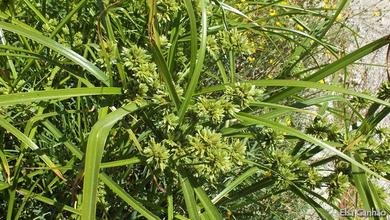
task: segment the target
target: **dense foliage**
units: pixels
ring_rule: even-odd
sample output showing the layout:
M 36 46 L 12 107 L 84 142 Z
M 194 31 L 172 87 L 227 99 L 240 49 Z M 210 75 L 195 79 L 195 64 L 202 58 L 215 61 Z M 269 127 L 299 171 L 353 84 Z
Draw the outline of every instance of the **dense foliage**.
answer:
M 390 179 L 390 128 L 376 126 L 390 113 L 390 86 L 385 82 L 377 94 L 360 93 L 349 87 L 348 65 L 389 43 L 389 38 L 385 37 L 344 56 L 333 35 L 349 33 L 341 14 L 349 1 L 292 1 L 264 0 L 252 1 L 182 0 L 111 1 L 16 0 L 3 2 L 0 17 L 0 127 L 0 219 L 95 219 L 265 219 L 302 218 L 313 210 L 323 219 L 333 219 L 342 207 L 388 210 L 390 214 L 390 207 L 385 201 L 387 196 L 374 179 Z M 352 192 L 360 197 L 355 204 L 346 202 L 346 193 Z

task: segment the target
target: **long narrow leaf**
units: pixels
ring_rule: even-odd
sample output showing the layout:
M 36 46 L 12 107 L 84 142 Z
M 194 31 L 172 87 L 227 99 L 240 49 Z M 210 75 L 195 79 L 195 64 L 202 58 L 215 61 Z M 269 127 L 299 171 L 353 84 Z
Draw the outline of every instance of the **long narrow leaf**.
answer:
M 357 60 L 378 49 L 390 43 L 390 36 L 385 36 L 361 48 L 330 64 L 329 64 L 320 70 L 308 77 L 303 80 L 307 81 L 311 81 L 315 82 L 320 80 L 353 63 Z M 289 88 L 285 90 L 274 95 L 266 100 L 268 102 L 276 102 L 297 93 L 303 89 L 300 88 Z
M 200 0 L 201 14 L 202 14 L 201 23 L 201 38 L 200 47 L 197 54 L 198 59 L 195 66 L 193 74 L 190 74 L 191 78 L 191 79 L 185 93 L 185 97 L 179 111 L 179 121 L 182 121 L 189 105 L 192 99 L 192 97 L 196 89 L 203 66 L 203 64 L 205 56 L 206 49 L 207 33 L 207 22 L 206 5 L 206 1 L 204 0 Z
M 6 156 L 2 150 L 0 148 L 0 159 L 2 167 L 4 171 L 5 175 L 7 178 L 7 182 L 10 183 L 10 176 L 11 174 L 9 164 L 7 160 Z
M 7 183 L 0 181 L 0 191 L 2 191 L 3 190 L 11 187 L 11 185 Z
M 201 186 L 198 186 L 194 188 L 194 190 L 198 198 L 208 214 L 210 218 L 210 219 L 217 220 L 223 219 L 222 216 L 218 210 L 207 195 L 205 191 L 203 190 Z
M 331 220 L 335 219 L 325 210 L 327 209 L 324 208 L 311 198 L 300 191 L 301 190 L 294 186 L 291 186 L 291 191 L 293 192 L 306 202 L 308 204 L 312 206 L 320 217 L 321 217 L 321 219 Z
M 16 191 L 20 194 L 25 196 L 30 195 L 30 197 L 34 199 L 53 206 L 58 206 L 62 207 L 62 209 L 70 212 L 76 214 L 80 215 L 81 214 L 80 210 L 74 208 L 67 205 L 59 204 L 58 201 L 56 201 L 54 200 L 38 194 L 32 193 L 30 194 L 29 190 L 23 189 L 17 189 Z
M 100 179 L 117 195 L 121 198 L 129 205 L 144 216 L 146 218 L 152 220 L 156 220 L 160 219 L 159 217 L 155 215 L 144 207 L 143 205 L 131 196 L 122 188 L 107 175 L 108 174 L 101 173 L 100 175 Z
M 120 160 L 107 162 L 102 162 L 100 168 L 109 168 L 121 166 L 125 166 L 133 164 L 136 164 L 141 162 L 140 158 L 136 157 L 130 157 L 132 158 Z
M 123 118 L 126 115 L 142 107 L 134 103 L 130 103 L 105 116 L 105 117 L 101 119 L 93 126 L 90 134 L 88 140 L 85 158 L 85 172 L 83 188 L 83 211 L 82 219 L 86 219 L 91 220 L 95 219 L 96 207 L 96 202 L 98 179 L 99 171 L 105 143 L 108 136 L 109 132 L 116 122 Z
M 152 53 L 154 62 L 156 63 L 158 70 L 161 76 L 164 81 L 170 97 L 178 111 L 180 107 L 180 101 L 175 88 L 172 76 L 172 74 L 169 70 L 168 65 L 163 56 L 163 54 L 160 48 L 160 37 L 157 31 L 155 22 L 156 18 L 156 9 L 157 11 L 156 1 L 152 0 L 148 0 L 147 3 L 149 9 L 148 32 L 149 37 L 150 49 Z
M 24 104 L 39 101 L 54 99 L 60 99 L 76 97 L 80 96 L 99 95 L 116 95 L 121 94 L 121 89 L 113 87 L 98 87 L 94 88 L 81 88 L 63 89 L 43 91 L 30 92 L 26 93 L 17 93 L 6 95 L 0 95 L 0 106 L 20 104 Z
M 70 49 L 45 36 L 41 34 L 36 31 L 32 31 L 23 27 L 12 24 L 6 22 L 0 21 L 0 27 L 11 32 L 24 36 L 33 40 L 51 49 L 64 56 L 75 63 L 81 66 L 107 86 L 109 86 L 109 80 L 105 73 L 95 66 L 90 62 L 83 57 L 78 54 Z
M 359 168 L 356 166 L 352 165 L 352 178 L 355 186 L 359 194 L 360 201 L 361 201 L 365 210 L 379 210 L 383 209 L 381 204 L 382 202 L 374 197 L 374 190 L 376 189 L 371 188 L 369 183 L 370 181 L 364 171 Z M 360 162 L 361 160 L 358 154 L 355 154 L 354 156 L 356 160 Z M 376 218 L 374 219 L 378 219 L 380 218 Z
M 248 178 L 253 175 L 259 171 L 259 168 L 255 167 L 252 167 L 239 176 L 235 178 L 232 182 L 228 184 L 224 190 L 223 190 L 217 195 L 212 199 L 212 203 L 216 204 L 220 199 L 227 196 L 229 192 L 230 192 L 233 190 L 240 184 Z
M 189 17 L 190 25 L 191 46 L 191 50 L 190 67 L 190 76 L 191 76 L 195 68 L 196 64 L 197 56 L 196 58 L 197 50 L 197 43 L 198 39 L 197 32 L 196 19 L 194 10 L 192 5 L 192 1 L 190 0 L 185 0 L 184 3 L 185 6 Z
M 191 185 L 189 180 L 188 177 L 181 177 L 180 179 L 182 190 L 184 196 L 185 202 L 190 219 L 195 220 L 200 220 L 200 217 L 198 212 L 194 194 L 194 190 Z
M 255 80 L 251 81 L 245 81 L 241 83 L 247 83 L 252 85 L 261 86 L 272 86 L 301 87 L 298 89 L 305 88 L 310 88 L 324 90 L 341 93 L 350 95 L 358 97 L 372 101 L 390 107 L 390 103 L 363 93 L 356 92 L 351 90 L 336 86 L 313 82 L 308 81 L 286 80 Z M 227 85 L 231 85 L 230 83 L 226 85 L 222 85 L 212 86 L 202 89 L 197 95 L 223 90 Z M 271 102 L 273 101 L 267 100 L 263 102 Z

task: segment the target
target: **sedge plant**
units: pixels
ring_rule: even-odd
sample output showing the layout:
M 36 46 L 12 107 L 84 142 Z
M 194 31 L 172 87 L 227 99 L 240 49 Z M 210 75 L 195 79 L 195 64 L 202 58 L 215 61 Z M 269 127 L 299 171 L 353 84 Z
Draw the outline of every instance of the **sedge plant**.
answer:
M 0 17 L 0 139 L 0 219 L 58 218 L 63 219 L 261 219 L 302 218 L 306 210 L 313 210 L 320 219 L 334 219 L 343 205 L 345 193 L 352 188 L 358 198 L 355 204 L 346 204 L 350 207 L 390 211 L 385 194 L 378 186 L 376 180 L 389 181 L 390 165 L 386 159 L 390 154 L 390 130 L 376 126 L 390 113 L 390 86 L 385 82 L 376 95 L 357 91 L 348 84 L 349 66 L 365 56 L 389 44 L 390 38 L 386 36 L 345 55 L 328 35 L 336 30 L 351 31 L 339 19 L 349 1 L 326 1 L 326 6 L 314 1 L 254 1 L 182 0 L 108 1 L 16 0 L 3 2 Z M 324 53 L 330 56 L 329 60 L 320 59 Z

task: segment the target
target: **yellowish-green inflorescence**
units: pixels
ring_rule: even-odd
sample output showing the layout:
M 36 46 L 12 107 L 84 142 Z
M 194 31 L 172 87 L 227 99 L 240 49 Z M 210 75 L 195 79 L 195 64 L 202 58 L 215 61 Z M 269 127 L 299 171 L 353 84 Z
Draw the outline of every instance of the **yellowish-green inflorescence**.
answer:
M 179 144 L 167 139 L 157 143 L 153 138 L 148 141 L 148 145 L 143 152 L 146 157 L 148 157 L 147 162 L 153 166 L 157 166 L 162 171 L 168 167 L 175 168 L 174 166 L 186 167 L 197 172 L 196 176 L 205 178 L 211 181 L 215 180 L 222 174 L 232 171 L 234 168 L 242 165 L 245 159 L 246 151 L 246 145 L 244 141 L 236 140 L 229 138 L 223 137 L 222 134 L 208 128 L 202 128 L 194 135 L 187 135 L 184 142 Z
M 184 168 L 194 171 L 196 176 L 208 179 L 210 181 L 214 181 L 223 174 L 229 172 L 242 165 L 246 155 L 246 145 L 245 140 L 234 138 L 223 137 L 221 133 L 214 128 L 222 126 L 224 122 L 233 118 L 235 113 L 239 112 L 240 108 L 248 107 L 250 103 L 258 99 L 262 98 L 263 90 L 256 88 L 255 86 L 244 83 L 236 83 L 227 87 L 222 96 L 216 97 L 208 95 L 202 95 L 193 99 L 197 102 L 192 105 L 184 123 L 180 125 L 173 106 L 171 105 L 169 96 L 160 80 L 156 67 L 147 51 L 139 46 L 134 45 L 129 48 L 125 48 L 122 52 L 125 67 L 133 74 L 133 88 L 129 88 L 129 92 L 133 91 L 131 99 L 139 102 L 147 100 L 155 104 L 155 109 L 159 109 L 159 111 L 153 111 L 153 116 L 149 118 L 153 124 L 168 138 L 164 138 L 150 134 L 148 138 L 144 141 L 145 147 L 142 153 L 147 159 L 146 160 L 150 166 L 157 168 L 161 171 L 166 171 L 168 167 L 173 172 L 179 168 Z M 176 85 L 177 94 L 182 98 L 183 90 L 180 86 Z

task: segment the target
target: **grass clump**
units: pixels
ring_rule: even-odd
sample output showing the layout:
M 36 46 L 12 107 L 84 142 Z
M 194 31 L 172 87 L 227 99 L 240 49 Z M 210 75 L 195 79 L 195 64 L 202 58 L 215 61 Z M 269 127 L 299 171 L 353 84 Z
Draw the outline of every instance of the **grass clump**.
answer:
M 35 218 L 90 219 L 253 219 L 302 218 L 312 209 L 322 219 L 335 218 L 347 191 L 353 189 L 359 197 L 356 207 L 390 210 L 383 194 L 373 179 L 389 179 L 390 166 L 386 161 L 390 141 L 388 129 L 376 127 L 389 113 L 388 86 L 384 85 L 378 94 L 360 93 L 348 88 L 347 81 L 328 84 L 323 79 L 345 73 L 349 64 L 390 43 L 387 35 L 345 56 L 339 56 L 340 49 L 327 34 L 334 28 L 345 26 L 337 19 L 349 1 L 332 2 L 300 1 L 152 1 L 7 1 L 0 15 L 0 32 L 3 40 L 0 46 L 0 127 L 0 205 L 1 219 Z M 325 63 L 319 56 L 332 54 L 334 62 Z

